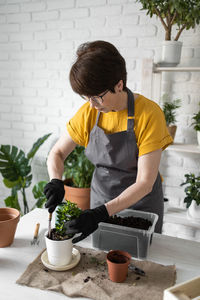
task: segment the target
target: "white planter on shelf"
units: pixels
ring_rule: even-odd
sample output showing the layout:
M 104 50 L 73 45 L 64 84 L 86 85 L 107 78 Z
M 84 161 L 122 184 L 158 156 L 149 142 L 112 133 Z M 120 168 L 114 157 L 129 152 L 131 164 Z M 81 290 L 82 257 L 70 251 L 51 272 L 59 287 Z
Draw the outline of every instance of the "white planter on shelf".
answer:
M 200 145 L 200 131 L 197 131 L 197 140 L 199 147 Z
M 162 58 L 161 63 L 164 64 L 171 66 L 175 66 L 180 63 L 181 53 L 182 46 L 182 42 L 176 41 L 163 41 L 162 44 Z
M 200 223 L 200 205 L 198 205 L 197 206 L 196 201 L 193 200 L 187 211 L 187 215 L 188 219 L 195 221 L 199 221 Z
M 45 235 L 45 240 L 46 244 L 47 252 L 49 263 L 55 266 L 62 266 L 66 265 L 70 263 L 72 259 L 72 251 L 73 249 L 72 238 L 66 240 L 62 240 L 58 241 L 52 240 L 47 237 L 47 232 Z

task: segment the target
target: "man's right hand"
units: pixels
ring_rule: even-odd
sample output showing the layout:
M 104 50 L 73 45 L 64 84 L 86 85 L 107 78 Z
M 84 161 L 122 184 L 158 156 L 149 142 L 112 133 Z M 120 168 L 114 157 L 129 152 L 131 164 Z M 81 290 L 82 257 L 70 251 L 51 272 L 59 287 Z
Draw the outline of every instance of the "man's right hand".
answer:
M 45 205 L 45 208 L 48 208 L 49 213 L 52 213 L 55 209 L 57 205 L 61 204 L 61 203 L 63 200 L 65 192 L 64 188 L 64 184 L 62 180 L 56 179 L 52 179 L 44 188 L 44 193 L 47 199 L 47 201 Z

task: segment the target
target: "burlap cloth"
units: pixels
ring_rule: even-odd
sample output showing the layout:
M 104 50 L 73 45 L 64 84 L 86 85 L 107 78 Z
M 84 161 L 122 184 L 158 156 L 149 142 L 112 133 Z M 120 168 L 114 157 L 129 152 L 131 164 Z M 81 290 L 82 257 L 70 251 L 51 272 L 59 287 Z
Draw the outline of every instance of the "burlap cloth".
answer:
M 77 266 L 70 270 L 59 272 L 47 269 L 41 262 L 41 254 L 29 265 L 25 271 L 17 281 L 18 284 L 25 285 L 31 287 L 59 292 L 71 297 L 76 297 L 81 296 L 97 300 L 123 299 L 140 300 L 163 300 L 163 290 L 175 284 L 176 271 L 174 265 L 166 266 L 148 261 L 132 261 L 136 266 L 142 269 L 146 272 L 146 276 L 144 277 L 137 275 L 129 270 L 127 278 L 123 283 L 115 283 L 110 280 L 108 276 L 106 257 L 106 253 L 102 251 L 98 251 L 91 249 L 87 249 L 76 246 L 76 248 L 81 252 L 81 260 Z

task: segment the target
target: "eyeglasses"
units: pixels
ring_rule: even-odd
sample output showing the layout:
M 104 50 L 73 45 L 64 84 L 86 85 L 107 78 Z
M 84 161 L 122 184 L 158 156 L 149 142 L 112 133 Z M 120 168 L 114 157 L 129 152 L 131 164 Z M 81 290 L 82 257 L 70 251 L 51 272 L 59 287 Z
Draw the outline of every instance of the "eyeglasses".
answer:
M 80 96 L 86 101 L 92 101 L 99 105 L 101 105 L 103 102 L 103 98 L 107 93 L 109 90 L 106 90 L 102 95 L 96 96 L 90 96 L 90 97 L 82 95 Z

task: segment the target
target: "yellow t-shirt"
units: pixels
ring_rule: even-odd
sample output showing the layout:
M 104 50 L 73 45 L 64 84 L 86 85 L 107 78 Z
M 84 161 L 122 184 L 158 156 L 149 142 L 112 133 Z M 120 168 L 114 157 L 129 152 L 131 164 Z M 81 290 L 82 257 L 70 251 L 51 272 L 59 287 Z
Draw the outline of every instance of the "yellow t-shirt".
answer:
M 141 95 L 140 95 L 135 100 L 135 114 L 134 131 L 139 152 L 139 156 L 160 149 L 164 150 L 169 145 L 173 142 L 173 141 L 167 129 L 165 118 L 162 110 L 157 104 Z M 90 133 L 96 122 L 98 112 L 95 108 L 91 108 L 89 102 L 86 102 L 70 120 L 67 124 L 67 129 L 69 134 L 75 143 L 87 147 L 89 141 Z M 106 134 L 116 133 L 117 132 L 127 130 L 127 109 L 122 110 L 123 111 L 105 113 L 101 113 L 98 122 L 98 126 L 103 129 Z

